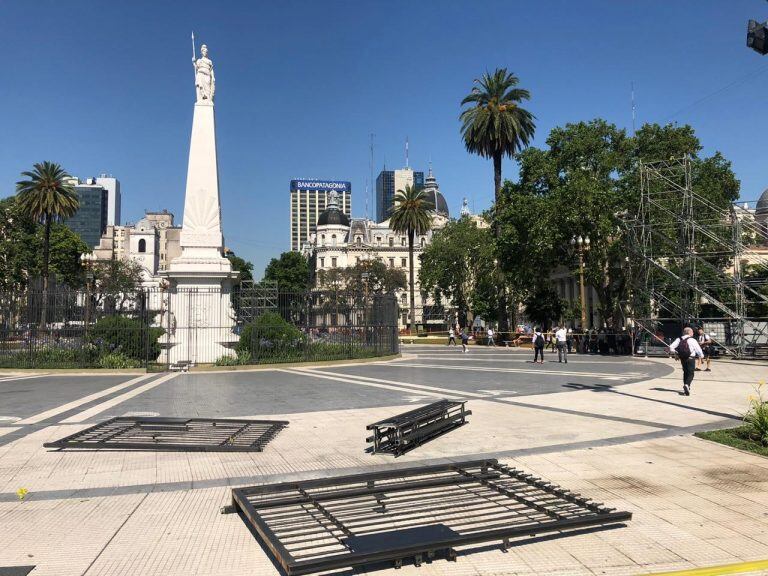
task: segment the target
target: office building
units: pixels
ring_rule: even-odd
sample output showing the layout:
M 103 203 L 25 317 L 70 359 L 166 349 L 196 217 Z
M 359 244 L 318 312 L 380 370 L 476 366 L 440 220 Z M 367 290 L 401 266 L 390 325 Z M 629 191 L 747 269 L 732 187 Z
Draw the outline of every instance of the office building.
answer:
M 121 224 L 121 202 L 120 181 L 108 174 L 102 174 L 95 179 L 95 183 L 103 187 L 108 192 L 107 215 L 107 225 L 118 226 Z
M 423 172 L 416 172 L 409 168 L 398 170 L 382 170 L 376 180 L 376 221 L 382 222 L 388 219 L 394 204 L 394 198 L 397 190 L 404 190 L 407 185 L 420 187 L 424 186 L 425 181 Z
M 77 211 L 72 217 L 65 220 L 65 224 L 74 232 L 78 234 L 90 248 L 97 246 L 103 233 L 106 231 L 108 215 L 108 190 L 96 183 L 95 178 L 89 178 L 82 181 L 74 178 L 69 182 L 74 188 L 79 200 L 79 207 Z
M 290 180 L 290 206 L 291 236 L 290 247 L 292 251 L 300 251 L 303 245 L 316 230 L 317 219 L 326 208 L 331 190 L 338 194 L 338 208 L 349 218 L 351 214 L 351 182 L 345 181 L 330 181 L 311 179 Z

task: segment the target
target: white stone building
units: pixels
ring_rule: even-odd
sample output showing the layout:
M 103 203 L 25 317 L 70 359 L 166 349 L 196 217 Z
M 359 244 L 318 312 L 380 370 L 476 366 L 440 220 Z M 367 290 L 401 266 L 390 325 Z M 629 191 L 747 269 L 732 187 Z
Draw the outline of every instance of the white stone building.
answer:
M 349 218 L 340 209 L 336 195 L 331 193 L 327 209 L 318 216 L 316 233 L 304 247 L 304 252 L 314 261 L 315 273 L 325 270 L 350 267 L 366 260 L 379 260 L 391 268 L 402 269 L 408 278 L 409 273 L 408 240 L 406 235 L 396 233 L 390 229 L 389 220 L 378 222 L 365 218 Z M 422 324 L 429 321 L 427 311 L 433 303 L 421 293 L 419 281 L 420 255 L 430 241 L 435 230 L 442 228 L 449 221 L 449 210 L 431 169 L 425 181 L 425 190 L 438 208 L 433 216 L 432 230 L 414 239 L 414 260 L 416 324 Z M 400 323 L 401 327 L 407 326 L 409 310 L 409 289 L 397 293 L 401 309 Z
M 99 245 L 93 250 L 97 261 L 108 261 L 114 259 L 130 259 L 139 263 L 143 269 L 143 287 L 157 287 L 159 283 L 158 273 L 167 269 L 168 263 L 181 254 L 180 239 L 181 228 L 174 225 L 174 215 L 166 210 L 159 212 L 146 212 L 144 217 L 135 224 L 129 224 L 122 226 L 108 226 L 106 232 L 102 235 Z

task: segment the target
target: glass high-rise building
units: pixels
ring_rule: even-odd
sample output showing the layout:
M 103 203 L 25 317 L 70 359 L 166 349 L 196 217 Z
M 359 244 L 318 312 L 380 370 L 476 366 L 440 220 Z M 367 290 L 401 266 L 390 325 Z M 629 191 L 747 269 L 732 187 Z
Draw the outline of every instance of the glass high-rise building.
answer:
M 101 185 L 96 183 L 94 179 L 90 178 L 81 183 L 73 182 L 74 188 L 80 202 L 78 210 L 71 218 L 65 220 L 65 224 L 74 232 L 80 235 L 83 240 L 89 247 L 93 248 L 99 245 L 101 236 L 106 230 L 108 220 L 109 198 L 109 191 Z
M 316 230 L 317 221 L 319 216 L 326 208 L 331 191 L 335 191 L 338 195 L 338 207 L 347 217 L 351 217 L 351 181 L 331 181 L 311 179 L 290 180 L 290 207 L 291 235 L 290 246 L 292 251 L 301 251 L 304 244 Z
M 376 220 L 381 223 L 389 218 L 394 204 L 394 197 L 397 190 L 404 190 L 406 185 L 420 187 L 424 187 L 424 172 L 416 172 L 409 168 L 399 170 L 382 170 L 376 180 Z

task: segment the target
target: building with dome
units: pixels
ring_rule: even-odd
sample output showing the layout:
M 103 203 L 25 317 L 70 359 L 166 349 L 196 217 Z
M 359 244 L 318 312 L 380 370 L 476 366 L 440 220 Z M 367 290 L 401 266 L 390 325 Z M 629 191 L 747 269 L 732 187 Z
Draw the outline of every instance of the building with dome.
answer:
M 330 192 L 327 208 L 318 217 L 315 233 L 302 248 L 317 276 L 321 271 L 354 266 L 365 260 L 378 260 L 391 268 L 401 268 L 408 276 L 408 240 L 406 235 L 396 233 L 390 229 L 389 218 L 379 223 L 367 218 L 350 218 L 340 209 L 338 193 Z M 436 324 L 444 321 L 443 314 L 419 288 L 420 254 L 430 242 L 434 232 L 445 226 L 450 216 L 446 200 L 440 192 L 437 181 L 431 168 L 423 186 L 437 208 L 432 218 L 432 228 L 427 234 L 414 238 L 414 260 L 416 324 L 428 323 L 433 319 Z M 401 308 L 400 327 L 407 327 L 409 310 L 409 290 L 400 290 L 397 296 Z

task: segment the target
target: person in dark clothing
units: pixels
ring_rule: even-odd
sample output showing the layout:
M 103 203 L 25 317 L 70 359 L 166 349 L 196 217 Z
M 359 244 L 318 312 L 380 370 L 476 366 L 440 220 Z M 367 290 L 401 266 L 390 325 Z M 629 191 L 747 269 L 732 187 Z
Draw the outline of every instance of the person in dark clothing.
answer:
M 672 343 L 669 348 L 670 352 L 676 352 L 681 362 L 683 373 L 683 394 L 689 396 L 695 373 L 696 363 L 696 358 L 703 358 L 704 354 L 698 342 L 693 336 L 693 329 L 687 326 L 683 331 L 683 335 Z
M 532 342 L 535 354 L 534 357 L 534 363 L 543 363 L 544 359 L 544 349 L 546 341 L 544 335 L 538 328 L 534 328 Z

